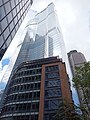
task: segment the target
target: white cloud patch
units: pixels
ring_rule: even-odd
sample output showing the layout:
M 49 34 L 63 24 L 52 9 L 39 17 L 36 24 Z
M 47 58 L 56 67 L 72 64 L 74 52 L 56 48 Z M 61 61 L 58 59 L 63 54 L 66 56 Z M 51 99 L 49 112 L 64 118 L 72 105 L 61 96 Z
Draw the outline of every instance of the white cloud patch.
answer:
M 8 67 L 8 65 L 6 65 L 2 68 L 1 64 L 0 66 L 0 80 L 2 80 L 3 76 L 6 71 Z

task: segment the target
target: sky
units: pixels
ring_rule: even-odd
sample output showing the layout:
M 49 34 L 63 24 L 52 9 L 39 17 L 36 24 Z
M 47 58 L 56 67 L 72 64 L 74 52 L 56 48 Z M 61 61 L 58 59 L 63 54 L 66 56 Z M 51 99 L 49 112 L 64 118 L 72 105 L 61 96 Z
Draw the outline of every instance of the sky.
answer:
M 90 61 L 90 27 L 90 0 L 32 0 L 34 1 L 32 7 L 31 6 L 32 11 L 28 14 L 24 21 L 24 22 L 20 28 L 18 33 L 16 35 L 12 43 L 8 49 L 1 62 L 0 63 L 0 81 L 2 80 L 3 76 L 8 69 L 8 67 L 10 63 L 12 57 L 15 52 L 17 46 L 22 40 L 21 36 L 22 36 L 24 28 L 28 21 L 28 17 L 30 19 L 32 18 L 31 16 L 33 15 L 33 18 L 37 10 L 37 12 L 39 12 L 43 10 L 43 9 L 47 7 L 47 5 L 53 2 L 55 5 L 56 12 L 58 16 L 60 26 L 62 31 L 64 42 L 65 42 L 66 50 L 67 53 L 72 50 L 77 50 L 78 52 L 82 52 L 85 56 L 87 61 Z M 2 84 L 1 87 L 2 89 Z M 34 15 L 32 14 L 34 13 Z

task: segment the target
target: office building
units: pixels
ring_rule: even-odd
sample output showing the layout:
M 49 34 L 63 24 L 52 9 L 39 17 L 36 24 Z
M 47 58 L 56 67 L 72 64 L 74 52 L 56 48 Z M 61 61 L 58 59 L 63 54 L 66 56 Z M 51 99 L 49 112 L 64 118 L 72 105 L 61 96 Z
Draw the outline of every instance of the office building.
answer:
M 71 95 L 70 86 L 68 78 L 66 71 L 65 64 L 62 60 L 57 57 L 49 57 L 51 58 L 46 58 L 35 60 L 24 62 L 21 64 L 14 70 L 13 75 L 9 82 L 8 83 L 4 92 L 6 92 L 5 93 L 2 100 L 4 100 L 1 111 L 0 118 L 2 120 L 49 120 L 54 119 L 56 112 L 59 109 L 61 113 L 61 118 L 63 112 L 63 117 L 65 117 L 64 110 L 64 103 L 65 99 L 68 103 L 72 103 L 72 99 Z
M 10 44 L 16 33 L 21 24 L 27 13 L 29 9 L 33 2 L 32 0 L 0 0 L 0 60 L 1 60 L 5 52 Z
M 68 57 L 71 69 L 73 77 L 75 76 L 75 67 L 78 67 L 83 65 L 86 61 L 85 57 L 81 52 L 77 52 L 77 50 L 73 50 L 68 53 Z M 81 106 L 84 106 L 84 98 L 83 93 L 81 88 L 77 88 L 79 89 L 76 88 L 78 94 L 78 96 Z
M 1 101 L 0 109 L 1 109 L 0 119 L 3 120 L 47 120 L 54 119 L 52 120 L 56 119 L 54 118 L 59 108 L 61 116 L 62 117 L 66 118 L 66 116 L 64 113 L 64 101 L 66 101 L 69 103 L 67 104 L 72 103 L 72 98 L 70 88 L 69 78 L 67 74 L 65 64 L 63 61 L 65 60 L 63 55 L 64 55 L 65 50 L 61 32 L 60 31 L 59 25 L 57 23 L 57 19 L 54 8 L 54 5 L 51 3 L 48 7 L 41 12 L 36 15 L 34 20 L 33 20 L 27 24 L 28 30 L 25 37 L 23 42 L 19 53 L 17 59 L 10 76 L 3 95 Z M 58 57 L 54 56 L 58 54 Z M 61 57 L 62 59 L 59 58 Z
M 85 57 L 81 52 L 77 52 L 77 50 L 73 50 L 68 53 L 68 57 L 71 68 L 71 70 L 74 77 L 75 74 L 75 67 L 77 67 L 83 65 L 86 61 Z

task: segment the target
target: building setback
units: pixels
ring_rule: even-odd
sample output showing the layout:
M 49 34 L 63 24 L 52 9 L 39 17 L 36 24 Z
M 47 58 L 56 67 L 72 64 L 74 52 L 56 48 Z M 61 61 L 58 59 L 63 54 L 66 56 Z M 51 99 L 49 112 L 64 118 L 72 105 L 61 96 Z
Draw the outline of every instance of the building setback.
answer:
M 24 62 L 21 64 L 14 70 L 13 75 L 11 79 L 8 83 L 5 90 L 5 95 L 2 100 L 3 102 L 0 116 L 0 120 L 48 120 L 53 119 L 54 115 L 55 115 L 57 110 L 60 108 L 61 112 L 64 111 L 64 103 L 65 99 L 68 103 L 72 103 L 72 99 L 71 95 L 70 86 L 68 79 L 68 77 L 66 71 L 65 64 L 62 60 L 57 57 L 50 57 L 52 58 L 47 58 L 30 61 Z
M 26 15 L 29 9 L 33 2 L 32 0 L 0 0 L 0 60 L 1 60 L 4 54 L 11 42 L 17 31 Z

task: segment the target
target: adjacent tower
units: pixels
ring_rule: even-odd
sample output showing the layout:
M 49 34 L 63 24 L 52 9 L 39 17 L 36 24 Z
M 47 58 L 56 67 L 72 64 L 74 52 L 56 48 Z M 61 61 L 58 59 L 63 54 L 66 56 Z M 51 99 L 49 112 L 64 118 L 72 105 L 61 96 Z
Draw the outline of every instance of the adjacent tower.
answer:
M 78 67 L 83 65 L 86 61 L 85 57 L 81 52 L 77 52 L 77 50 L 72 50 L 74 51 L 70 51 L 68 54 L 68 57 L 71 69 L 73 76 L 74 78 L 75 74 L 75 67 Z M 84 97 L 85 96 L 83 96 L 81 88 L 79 88 L 77 89 L 76 87 L 78 95 L 80 103 L 83 107 L 84 103 L 84 99 L 83 101 Z
M 0 0 L 0 61 L 8 47 L 16 33 L 21 24 L 27 13 L 29 9 L 33 2 L 33 0 Z

